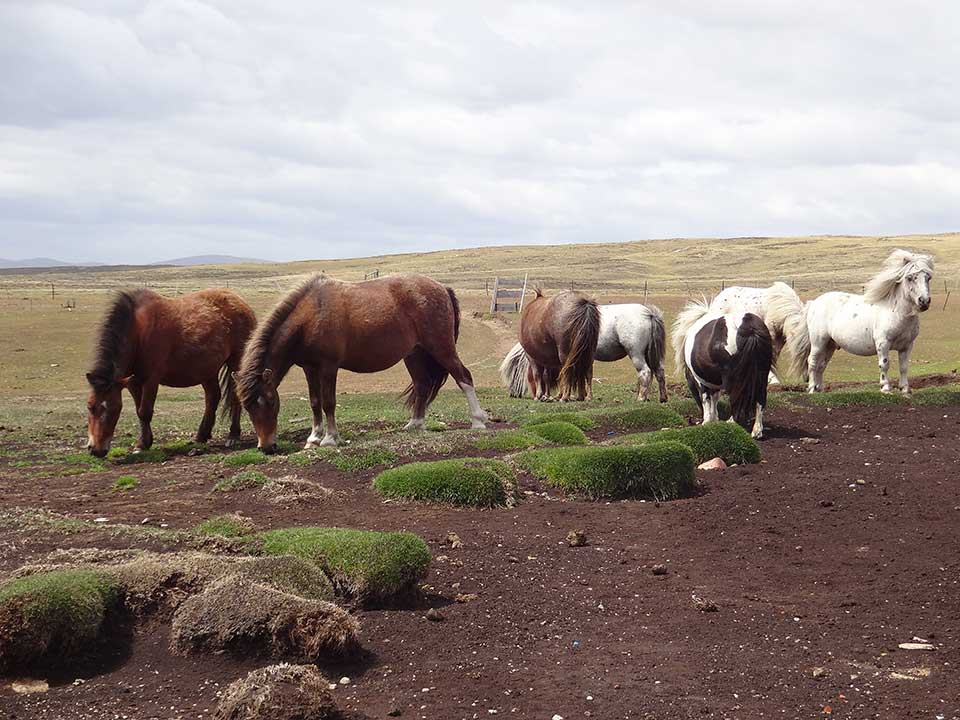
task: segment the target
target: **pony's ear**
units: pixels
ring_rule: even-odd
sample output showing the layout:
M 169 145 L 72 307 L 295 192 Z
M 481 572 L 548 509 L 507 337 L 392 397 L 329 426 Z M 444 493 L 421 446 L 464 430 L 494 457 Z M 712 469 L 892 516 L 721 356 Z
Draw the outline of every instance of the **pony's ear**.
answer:
M 121 388 L 128 389 L 131 382 L 132 382 L 134 378 L 133 374 L 125 377 L 120 377 L 115 380 L 115 383 L 121 387 Z
M 268 368 L 263 371 L 261 375 L 263 382 L 269 385 L 273 378 L 273 373 L 272 369 Z
M 88 382 L 91 386 L 95 386 L 96 379 L 93 373 L 88 372 L 85 376 Z

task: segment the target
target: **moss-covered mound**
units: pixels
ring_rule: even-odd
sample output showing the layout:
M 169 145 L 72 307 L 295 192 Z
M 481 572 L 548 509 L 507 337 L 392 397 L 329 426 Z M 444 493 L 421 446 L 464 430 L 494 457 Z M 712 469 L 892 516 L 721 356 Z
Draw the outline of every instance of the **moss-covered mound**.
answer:
M 211 517 L 195 526 L 194 532 L 204 535 L 233 538 L 245 537 L 253 534 L 255 527 L 251 518 L 243 516 L 237 513 L 231 513 Z
M 56 667 L 96 650 L 109 631 L 110 619 L 116 619 L 119 614 L 122 589 L 115 580 L 101 573 L 81 570 L 60 570 L 18 578 L 0 587 L 0 672 L 21 671 L 39 666 Z
M 934 386 L 920 389 L 913 392 L 911 399 L 912 404 L 919 405 L 934 405 L 938 406 L 951 405 L 960 405 L 960 386 L 954 385 L 947 385 L 945 386 Z
M 590 430 L 595 428 L 598 424 L 585 413 L 579 412 L 542 412 L 520 420 L 521 427 L 528 428 L 542 423 L 565 422 L 576 426 L 582 430 Z
M 582 430 L 574 424 L 560 421 L 535 424 L 529 427 L 529 431 L 545 439 L 554 444 L 561 445 L 582 445 L 587 444 L 588 440 L 586 436 Z
M 213 487 L 213 492 L 233 492 L 258 487 L 262 487 L 268 483 L 269 479 L 265 474 L 260 471 L 253 469 L 246 469 L 226 478 L 219 480 Z
M 336 658 L 354 653 L 359 647 L 359 623 L 350 614 L 332 603 L 307 599 L 270 588 L 236 576 L 231 576 L 208 587 L 204 592 L 186 599 L 174 613 L 171 636 L 171 647 L 177 653 L 209 652 L 214 654 L 226 652 L 242 657 L 256 656 L 311 662 Z
M 619 442 L 626 444 L 640 445 L 653 442 L 674 441 L 685 445 L 692 449 L 697 464 L 719 456 L 729 465 L 735 464 L 756 463 L 761 460 L 761 452 L 758 444 L 745 429 L 735 423 L 723 422 L 712 422 L 705 425 L 701 425 L 667 429 L 653 432 L 624 436 Z
M 329 682 L 314 665 L 292 665 L 284 663 L 251 671 L 248 675 L 230 684 L 223 693 L 213 716 L 214 720 L 338 720 L 342 717 L 328 688 Z
M 909 400 L 898 392 L 890 393 L 883 393 L 878 390 L 862 390 L 841 390 L 829 392 L 807 394 L 807 401 L 815 405 L 837 407 L 850 405 L 855 406 L 869 406 L 907 404 Z
M 500 461 L 480 458 L 460 458 L 430 462 L 414 462 L 383 471 L 374 480 L 373 484 L 376 491 L 383 497 L 440 502 L 479 507 L 489 507 L 506 504 L 508 496 L 513 494 L 515 480 L 513 472 L 507 464 Z
M 672 499 L 689 495 L 695 487 L 695 465 L 693 453 L 687 446 L 674 442 L 659 442 L 640 446 L 574 447 L 556 448 L 528 451 L 517 456 L 517 462 L 531 473 L 555 487 L 594 499 L 644 498 Z
M 409 533 L 380 532 L 341 528 L 307 528 L 278 529 L 261 533 L 262 551 L 268 555 L 292 555 L 309 560 L 322 569 L 332 581 L 338 593 L 358 600 L 367 605 L 388 604 L 413 593 L 426 575 L 431 557 L 426 544 L 420 537 Z
M 483 435 L 475 441 L 474 446 L 481 450 L 489 450 L 512 451 L 545 446 L 551 444 L 542 437 L 526 430 L 504 430 Z
M 646 403 L 619 410 L 601 410 L 592 415 L 598 426 L 613 428 L 620 431 L 641 430 L 654 430 L 672 427 L 680 427 L 684 426 L 684 421 L 678 412 L 665 405 Z

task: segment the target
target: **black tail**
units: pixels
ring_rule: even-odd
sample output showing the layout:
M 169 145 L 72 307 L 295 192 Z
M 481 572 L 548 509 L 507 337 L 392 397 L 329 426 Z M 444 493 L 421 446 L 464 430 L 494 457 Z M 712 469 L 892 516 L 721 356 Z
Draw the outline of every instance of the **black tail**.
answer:
M 221 419 L 232 417 L 233 411 L 239 411 L 240 407 L 240 401 L 238 392 L 231 368 L 228 363 L 221 368 L 219 381 L 221 393 L 221 400 L 220 415 Z
M 410 362 L 415 363 L 422 372 L 422 376 L 428 380 L 418 389 L 413 381 L 400 393 L 408 409 L 412 409 L 419 401 L 428 406 L 435 400 L 440 390 L 448 378 L 448 371 L 442 366 L 428 353 L 418 349 L 411 358 Z M 445 287 L 452 306 L 454 343 L 458 340 L 461 321 L 461 312 L 458 299 L 452 287 Z
M 767 385 L 769 372 L 773 366 L 773 346 L 771 336 L 764 322 L 757 316 L 747 312 L 737 331 L 737 350 L 732 363 L 726 374 L 726 389 L 730 397 L 732 416 L 737 423 L 749 429 L 754 417 L 756 406 L 765 407 L 767 396 Z
M 666 333 L 662 314 L 657 308 L 650 306 L 651 314 L 650 318 L 652 326 L 651 341 L 646 347 L 644 355 L 646 363 L 655 376 L 662 370 L 666 351 Z

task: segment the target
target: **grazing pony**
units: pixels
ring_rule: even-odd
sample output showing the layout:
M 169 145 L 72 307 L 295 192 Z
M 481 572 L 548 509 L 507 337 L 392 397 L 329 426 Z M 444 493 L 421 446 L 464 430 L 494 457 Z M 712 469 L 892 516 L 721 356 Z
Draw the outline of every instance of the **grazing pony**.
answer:
M 597 303 L 583 294 L 575 291 L 563 291 L 550 298 L 545 297 L 538 287 L 534 299 L 526 304 L 521 314 L 519 332 L 521 345 L 529 359 L 530 369 L 537 388 L 536 399 L 547 402 L 554 387 L 558 385 L 560 392 L 559 400 L 564 403 L 576 395 L 580 401 L 591 395 L 593 364 L 596 351 L 600 325 L 600 313 Z
M 168 298 L 146 289 L 118 292 L 106 314 L 97 337 L 93 367 L 86 375 L 91 388 L 88 400 L 88 449 L 94 456 L 103 457 L 108 452 L 122 407 L 122 390 L 127 389 L 133 397 L 140 423 L 140 434 L 134 449 L 149 449 L 153 441 L 151 423 L 159 385 L 182 387 L 202 385 L 205 395 L 205 410 L 196 437 L 196 442 L 206 442 L 211 436 L 218 406 L 223 399 L 222 414 L 230 414 L 231 424 L 227 442 L 228 446 L 240 441 L 240 408 L 231 373 L 240 366 L 244 347 L 256 324 L 253 310 L 235 293 L 219 288 L 190 293 L 178 298 Z
M 799 298 L 790 286 L 778 281 L 766 288 L 734 286 L 724 289 L 710 302 L 710 311 L 714 313 L 727 314 L 741 314 L 749 312 L 764 320 L 773 342 L 774 364 L 786 343 L 786 338 L 783 326 L 783 319 L 778 313 L 768 313 L 768 307 L 772 301 L 781 303 L 794 301 L 799 304 Z M 779 384 L 779 380 L 772 370 L 769 377 L 769 383 Z
M 313 414 L 313 428 L 305 447 L 337 445 L 338 435 L 335 418 L 337 373 L 340 368 L 359 373 L 384 371 L 403 359 L 412 381 L 403 394 L 413 414 L 405 429 L 425 428 L 425 412 L 450 374 L 468 399 L 473 428 L 484 428 L 487 417 L 478 402 L 471 375 L 458 356 L 456 346 L 460 324 L 460 307 L 454 291 L 422 275 L 398 275 L 352 284 L 315 275 L 287 295 L 262 324 L 247 348 L 237 379 L 238 392 L 256 430 L 259 448 L 268 453 L 276 451 L 277 420 L 280 403 L 277 387 L 293 365 L 300 365 L 306 377 Z
M 638 374 L 638 399 L 647 400 L 654 375 L 658 381 L 660 402 L 667 402 L 667 392 L 663 366 L 666 350 L 666 335 L 662 312 L 657 307 L 637 304 L 600 305 L 600 326 L 595 360 L 606 362 L 616 361 L 629 356 Z M 511 397 L 522 397 L 528 387 L 532 397 L 538 397 L 539 391 L 537 379 L 530 365 L 528 357 L 521 344 L 517 343 L 506 356 L 500 367 L 501 381 L 509 389 Z M 588 387 L 588 399 L 592 395 Z
M 859 356 L 878 356 L 881 390 L 886 393 L 891 391 L 888 374 L 890 362 L 889 355 L 892 350 L 898 351 L 899 386 L 902 393 L 910 394 L 908 372 L 910 353 L 920 330 L 919 314 L 929 308 L 931 301 L 930 283 L 935 268 L 932 256 L 896 249 L 884 261 L 881 270 L 867 283 L 864 295 L 841 292 L 828 292 L 805 304 L 789 298 L 771 300 L 771 314 L 785 329 L 787 336 L 787 350 L 791 354 L 793 371 L 808 383 L 808 392 L 822 391 L 825 368 L 838 348 Z
M 734 314 L 714 313 L 705 301 L 687 303 L 675 322 L 672 336 L 678 369 L 682 368 L 690 391 L 703 413 L 703 423 L 719 420 L 717 405 L 721 390 L 729 394 L 733 421 L 746 428 L 752 427 L 751 435 L 759 440 L 763 435 L 763 414 L 766 404 L 768 375 L 773 365 L 773 343 L 767 326 L 759 316 L 752 313 Z

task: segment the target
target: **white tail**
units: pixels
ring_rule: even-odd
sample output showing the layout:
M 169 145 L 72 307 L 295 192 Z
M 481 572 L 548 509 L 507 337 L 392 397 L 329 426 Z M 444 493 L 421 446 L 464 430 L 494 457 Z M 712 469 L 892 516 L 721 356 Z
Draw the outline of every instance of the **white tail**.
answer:
M 807 362 L 810 352 L 810 341 L 806 318 L 806 308 L 794 290 L 782 282 L 776 282 L 767 291 L 766 324 L 785 340 L 785 348 L 790 356 L 791 373 L 807 381 Z
M 524 396 L 526 388 L 526 378 L 529 361 L 528 357 L 521 344 L 517 342 L 508 353 L 500 365 L 500 375 L 503 385 L 508 388 L 510 397 L 520 398 Z
M 685 365 L 685 357 L 684 348 L 686 336 L 691 327 L 708 312 L 709 304 L 705 297 L 700 300 L 691 300 L 682 309 L 673 323 L 671 338 L 674 349 L 676 367 L 678 372 L 683 373 Z

